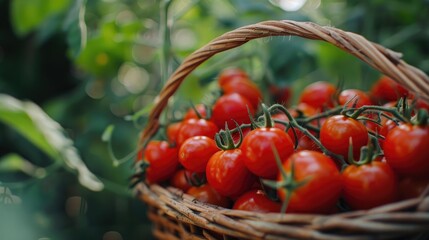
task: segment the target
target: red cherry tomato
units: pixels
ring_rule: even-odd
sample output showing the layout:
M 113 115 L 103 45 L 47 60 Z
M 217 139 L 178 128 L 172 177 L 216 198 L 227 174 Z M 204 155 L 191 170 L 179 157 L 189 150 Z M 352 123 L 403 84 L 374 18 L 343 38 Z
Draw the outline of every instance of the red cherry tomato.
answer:
M 405 178 L 399 181 L 399 192 L 400 198 L 401 200 L 415 198 L 419 197 L 423 192 L 429 185 L 429 175 L 428 178 L 421 178 L 423 179 L 415 178 Z
M 241 149 L 233 149 L 231 150 L 219 151 L 212 156 L 207 164 L 206 171 L 206 177 L 209 184 L 223 196 L 236 197 L 242 194 L 251 188 L 256 180 L 256 178 L 246 167 L 244 163 L 245 156 Z
M 320 132 L 320 140 L 323 145 L 330 151 L 337 154 L 342 155 L 344 159 L 348 159 L 349 143 L 349 139 L 352 138 L 353 154 L 354 158 L 358 159 L 361 147 L 366 146 L 369 138 L 367 129 L 364 124 L 352 118 L 347 117 L 342 115 L 336 115 L 328 118 L 326 120 L 321 127 Z
M 233 94 L 224 95 L 219 98 L 215 103 L 213 107 L 212 120 L 217 125 L 219 129 L 225 129 L 225 123 L 227 123 L 230 128 L 235 128 L 236 124 L 235 124 L 234 120 L 240 125 L 244 123 L 250 123 L 250 120 L 248 110 L 248 108 L 250 112 L 253 116 L 256 113 L 251 103 L 244 97 L 237 93 L 231 93 Z
M 194 172 L 203 172 L 206 170 L 206 166 L 211 156 L 219 150 L 214 140 L 208 137 L 204 136 L 193 136 L 195 137 L 188 138 L 181 146 L 179 150 L 179 160 L 183 167 L 188 170 Z
M 372 103 L 368 94 L 360 90 L 356 89 L 347 89 L 340 92 L 338 99 L 339 104 L 344 106 L 348 101 L 347 107 L 351 108 L 356 102 L 356 108 L 358 108 L 365 105 L 371 105 Z
M 247 134 L 240 147 L 245 155 L 244 163 L 251 172 L 260 177 L 271 179 L 275 179 L 278 172 L 278 168 L 273 151 L 273 146 L 276 148 L 281 160 L 288 158 L 294 151 L 294 144 L 287 133 L 277 128 L 257 128 Z
M 379 135 L 380 135 L 385 138 L 391 130 L 397 126 L 397 122 L 396 124 L 393 120 L 388 119 L 388 120 L 384 122 L 379 130 Z M 385 140 L 383 138 L 379 138 L 379 142 L 380 146 L 384 149 L 384 144 Z
M 181 122 L 175 122 L 177 123 L 172 123 L 168 125 L 166 131 L 167 139 L 172 143 L 177 143 L 177 137 L 179 129 L 181 125 Z
M 179 146 L 182 145 L 184 141 L 191 137 L 196 136 L 206 136 L 213 139 L 215 135 L 218 131 L 219 130 L 217 126 L 211 121 L 203 119 L 189 119 L 183 121 L 178 131 L 177 136 L 177 143 Z
M 226 83 L 222 86 L 222 89 L 225 95 L 226 94 L 237 93 L 248 99 L 254 109 L 257 109 L 259 105 L 263 98 L 262 92 L 260 90 L 257 85 L 250 80 L 246 78 L 238 78 L 240 79 L 235 79 Z
M 287 208 L 287 212 L 308 213 L 328 213 L 332 211 L 340 197 L 342 186 L 340 173 L 332 159 L 325 155 L 319 152 L 305 150 L 292 154 L 283 164 L 283 168 L 287 174 L 291 173 L 292 161 L 294 164 L 294 169 L 295 181 L 300 182 L 305 181 L 305 184 L 296 189 L 291 194 L 289 203 Z M 278 188 L 278 194 L 281 200 L 285 202 L 288 192 L 283 188 Z M 278 180 L 283 182 L 283 176 L 279 173 Z
M 285 106 L 287 106 L 292 95 L 292 91 L 290 87 L 283 87 L 272 85 L 270 85 L 268 89 L 275 103 L 279 103 Z
M 228 209 L 231 205 L 231 203 L 230 199 L 221 195 L 212 187 L 208 184 L 204 184 L 204 185 L 197 187 L 195 186 L 190 188 L 186 193 L 192 196 L 196 199 L 201 202 L 210 204 L 223 207 Z
M 402 124 L 389 131 L 383 144 L 385 157 L 387 162 L 399 175 L 407 177 L 427 177 L 429 172 L 429 126 L 420 126 L 408 124 Z
M 396 201 L 398 196 L 398 182 L 395 174 L 387 163 L 379 161 L 375 161 L 360 166 L 352 165 L 347 166 L 342 173 L 343 187 L 343 197 L 350 207 L 356 210 L 369 209 Z
M 180 189 L 185 192 L 189 190 L 192 186 L 188 181 L 187 177 L 185 175 L 185 170 L 183 169 L 179 169 L 181 170 L 177 170 L 170 180 L 170 185 L 179 189 Z
M 328 82 L 320 81 L 311 84 L 304 88 L 300 96 L 299 103 L 305 103 L 317 109 L 321 109 L 330 108 L 334 106 L 334 99 L 333 97 L 336 91 L 336 87 Z
M 201 104 L 198 104 L 195 106 L 195 110 L 194 108 L 190 108 L 185 114 L 183 119 L 185 120 L 193 118 L 195 119 L 199 119 L 200 117 L 198 117 L 197 113 L 194 111 L 196 110 L 199 114 L 202 117 L 201 118 L 205 118 L 207 115 L 206 109 L 205 105 Z
M 221 86 L 221 87 L 225 84 L 237 78 L 247 78 L 249 77 L 247 73 L 243 70 L 239 68 L 229 68 L 225 69 L 219 74 L 218 79 L 219 86 Z
M 146 147 L 144 153 L 144 159 L 149 163 L 149 167 L 146 170 L 146 180 L 150 183 L 156 183 L 164 181 L 170 178 L 176 171 L 179 165 L 178 154 L 178 149 L 175 147 L 171 147 L 168 142 L 164 141 L 150 141 Z
M 238 210 L 242 210 L 263 213 L 268 213 L 270 212 L 277 213 L 281 211 L 281 203 L 269 199 L 263 191 L 258 189 L 254 189 L 245 193 L 238 198 L 233 205 L 233 209 Z
M 416 108 L 419 109 L 427 109 L 425 110 L 429 111 L 429 102 L 425 101 L 421 99 L 417 99 L 416 102 Z
M 381 76 L 375 83 L 372 87 L 370 91 L 371 98 L 373 99 L 373 102 L 378 103 L 382 103 L 392 101 L 396 101 L 400 98 L 406 96 L 408 96 L 409 92 L 395 81 L 392 79 L 386 76 Z

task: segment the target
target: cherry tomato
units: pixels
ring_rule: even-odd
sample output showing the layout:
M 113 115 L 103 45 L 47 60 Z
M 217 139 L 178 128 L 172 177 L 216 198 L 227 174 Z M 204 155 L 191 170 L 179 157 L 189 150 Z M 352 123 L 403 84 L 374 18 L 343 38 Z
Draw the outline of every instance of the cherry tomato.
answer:
M 193 118 L 195 119 L 199 119 L 200 117 L 198 117 L 197 113 L 194 111 L 196 110 L 199 114 L 202 117 L 201 118 L 205 118 L 207 115 L 206 109 L 205 105 L 201 104 L 198 104 L 195 106 L 195 110 L 194 108 L 190 108 L 185 114 L 183 119 L 185 120 Z
M 328 118 L 326 120 L 321 127 L 320 132 L 320 140 L 323 145 L 330 151 L 337 154 L 342 155 L 344 159 L 348 159 L 349 143 L 349 139 L 352 138 L 353 155 L 357 160 L 360 153 L 361 147 L 366 146 L 369 138 L 367 129 L 364 124 L 352 118 L 341 115 L 336 115 Z
M 194 172 L 204 172 L 206 168 L 207 163 L 212 155 L 218 151 L 219 149 L 216 144 L 214 140 L 208 137 L 204 136 L 193 136 L 195 137 L 188 138 L 181 146 L 179 150 L 179 160 L 183 167 L 188 170 Z
M 185 140 L 191 137 L 196 136 L 206 136 L 213 139 L 215 135 L 218 131 L 219 130 L 215 123 L 211 121 L 203 119 L 189 119 L 183 121 L 178 131 L 177 136 L 177 143 L 179 146 L 182 145 Z
M 268 89 L 275 103 L 279 103 L 285 106 L 287 106 L 292 95 L 292 91 L 290 87 L 282 87 L 274 85 L 270 85 Z
M 287 133 L 277 128 L 257 128 L 247 134 L 240 147 L 245 155 L 244 162 L 246 166 L 251 172 L 260 177 L 271 179 L 275 179 L 278 172 L 278 168 L 272 146 L 276 148 L 281 160 L 288 158 L 294 151 L 294 144 Z
M 236 125 L 234 120 L 240 125 L 244 123 L 250 123 L 250 120 L 248 110 L 248 108 L 250 112 L 253 116 L 256 113 L 251 103 L 244 97 L 237 93 L 233 93 L 231 94 L 223 95 L 216 101 L 213 107 L 213 113 L 212 118 L 213 122 L 217 125 L 219 129 L 225 129 L 225 123 L 227 123 L 230 128 L 234 128 Z
M 185 175 L 185 170 L 183 169 L 179 169 L 181 170 L 177 170 L 170 180 L 170 185 L 179 189 L 180 189 L 185 192 L 189 190 L 188 189 L 192 187 L 192 186 L 188 181 L 187 177 Z
M 291 173 L 292 161 L 294 164 L 294 180 L 298 182 L 305 182 L 305 184 L 294 190 L 291 194 L 289 203 L 287 208 L 287 212 L 306 213 L 328 213 L 332 211 L 340 197 L 342 186 L 340 173 L 332 159 L 320 152 L 304 150 L 295 153 L 288 158 L 283 164 L 283 168 L 287 174 Z M 285 201 L 288 193 L 284 188 L 278 188 L 278 197 L 283 201 Z M 283 176 L 279 173 L 278 180 L 283 182 Z
M 427 109 L 425 110 L 429 111 L 429 102 L 425 101 L 422 99 L 417 99 L 416 102 L 416 108 L 419 109 Z
M 405 178 L 399 181 L 399 192 L 400 198 L 401 200 L 415 198 L 419 197 L 423 192 L 429 185 L 429 176 L 426 178 Z
M 230 199 L 219 194 L 213 187 L 208 184 L 204 184 L 204 185 L 198 187 L 196 186 L 191 187 L 186 193 L 192 196 L 196 199 L 201 202 L 210 204 L 226 208 L 228 208 L 232 205 Z
M 397 126 L 397 122 L 396 124 L 395 121 L 388 119 L 388 120 L 384 122 L 379 130 L 379 135 L 380 135 L 385 138 L 391 130 Z M 379 139 L 380 148 L 381 146 L 384 150 L 384 144 L 385 140 L 383 138 L 379 138 Z
M 373 102 L 378 103 L 382 103 L 392 101 L 396 101 L 400 98 L 408 95 L 409 94 L 408 90 L 407 90 L 392 79 L 386 76 L 381 76 L 375 83 L 372 87 L 370 91 L 371 98 L 373 99 Z
M 358 210 L 374 208 L 378 206 L 396 201 L 398 196 L 398 184 L 396 176 L 392 169 L 387 163 L 379 161 L 375 161 L 360 166 L 352 165 L 347 166 L 342 173 L 343 189 L 343 197 L 344 199 L 352 209 Z
M 427 177 L 429 170 L 429 126 L 422 126 L 407 124 L 402 124 L 390 130 L 390 131 L 387 135 L 383 144 L 385 157 L 387 162 L 399 175 L 407 177 Z
M 249 211 L 263 213 L 268 213 L 270 212 L 277 213 L 281 211 L 281 203 L 269 199 L 263 191 L 259 189 L 250 190 L 239 197 L 235 202 L 232 209 Z
M 360 90 L 356 89 L 347 89 L 340 92 L 338 99 L 339 104 L 344 106 L 348 101 L 347 107 L 351 108 L 356 102 L 356 108 L 358 108 L 365 105 L 371 105 L 372 103 L 368 94 Z
M 248 99 L 254 109 L 257 109 L 259 105 L 263 98 L 262 92 L 260 90 L 257 85 L 250 80 L 246 78 L 241 78 L 225 83 L 222 87 L 222 89 L 225 95 L 226 94 L 237 93 Z
M 177 137 L 179 129 L 181 125 L 181 122 L 176 122 L 168 125 L 166 131 L 167 138 L 170 142 L 174 144 L 177 143 Z
M 305 103 L 317 109 L 323 109 L 330 108 L 334 106 L 334 99 L 333 97 L 336 91 L 336 87 L 330 83 L 322 81 L 318 81 L 309 85 L 305 87 L 300 96 L 299 103 Z
M 229 68 L 225 69 L 219 74 L 218 79 L 219 86 L 221 86 L 221 87 L 225 84 L 237 78 L 247 78 L 249 77 L 247 73 L 243 70 L 239 68 L 235 68 Z
M 149 163 L 149 167 L 146 170 L 146 180 L 150 183 L 156 183 L 164 181 L 170 178 L 176 171 L 179 165 L 178 155 L 178 151 L 177 147 L 171 147 L 168 142 L 164 141 L 154 141 L 149 142 L 145 149 L 144 154 L 144 159 Z
M 231 150 L 219 151 L 212 156 L 207 164 L 206 171 L 206 177 L 209 184 L 223 196 L 236 197 L 242 194 L 251 188 L 256 180 L 256 178 L 246 167 L 244 163 L 245 156 L 241 149 L 233 149 Z

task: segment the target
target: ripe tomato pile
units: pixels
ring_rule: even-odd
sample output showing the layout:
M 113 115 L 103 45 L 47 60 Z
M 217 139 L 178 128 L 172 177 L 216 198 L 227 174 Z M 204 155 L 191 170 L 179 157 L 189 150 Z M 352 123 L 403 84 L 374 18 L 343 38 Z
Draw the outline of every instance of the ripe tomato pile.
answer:
M 264 95 L 244 70 L 232 67 L 221 72 L 217 79 L 222 95 L 210 106 L 198 104 L 185 111 L 181 121 L 168 124 L 163 129 L 165 138 L 152 140 L 138 153 L 137 162 L 141 167 L 137 180 L 152 184 L 171 185 L 203 202 L 228 208 L 259 212 L 279 212 L 328 214 L 343 211 L 368 209 L 401 200 L 419 196 L 429 184 L 429 129 L 428 104 L 414 96 L 390 78 L 382 75 L 368 92 L 355 89 L 339 89 L 330 83 L 321 81 L 310 84 L 300 93 L 298 103 L 292 107 L 286 105 L 292 91 L 270 88 L 270 99 L 264 99 Z

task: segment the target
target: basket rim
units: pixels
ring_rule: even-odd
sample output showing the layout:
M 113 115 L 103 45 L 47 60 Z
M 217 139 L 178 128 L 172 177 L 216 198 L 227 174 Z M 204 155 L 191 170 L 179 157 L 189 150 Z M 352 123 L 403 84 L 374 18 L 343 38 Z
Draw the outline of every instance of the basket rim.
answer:
M 134 190 L 139 199 L 151 207 L 157 209 L 156 214 L 170 217 L 177 221 L 231 236 L 246 238 L 264 238 L 268 235 L 280 238 L 293 237 L 299 239 L 343 239 L 377 239 L 379 235 L 380 239 L 404 235 L 409 235 L 429 232 L 429 185 L 420 197 L 400 201 L 365 210 L 359 210 L 325 215 L 321 214 L 286 213 L 261 213 L 231 209 L 200 202 L 193 197 L 179 189 L 170 186 L 166 187 L 156 184 L 149 185 L 142 182 L 137 184 Z

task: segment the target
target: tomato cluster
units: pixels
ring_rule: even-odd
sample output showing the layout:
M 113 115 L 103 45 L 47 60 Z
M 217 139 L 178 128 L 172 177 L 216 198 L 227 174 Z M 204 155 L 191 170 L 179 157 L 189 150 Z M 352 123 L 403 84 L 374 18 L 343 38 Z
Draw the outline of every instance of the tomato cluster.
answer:
M 334 213 L 339 211 L 368 209 L 407 198 L 417 197 L 429 183 L 429 142 L 428 105 L 387 77 L 383 75 L 368 92 L 356 89 L 339 89 L 330 83 L 321 81 L 308 85 L 300 94 L 296 106 L 287 108 L 288 99 L 282 98 L 281 103 L 272 103 L 269 107 L 264 104 L 264 95 L 244 70 L 232 68 L 220 72 L 218 82 L 222 94 L 211 106 L 197 105 L 187 110 L 182 120 L 165 126 L 166 139 L 150 141 L 138 154 L 137 162 L 141 163 L 143 180 L 150 184 L 169 184 L 193 196 L 199 201 L 228 208 L 259 212 Z M 274 99 L 279 99 L 279 90 L 275 90 Z M 288 89 L 287 98 L 292 93 Z

